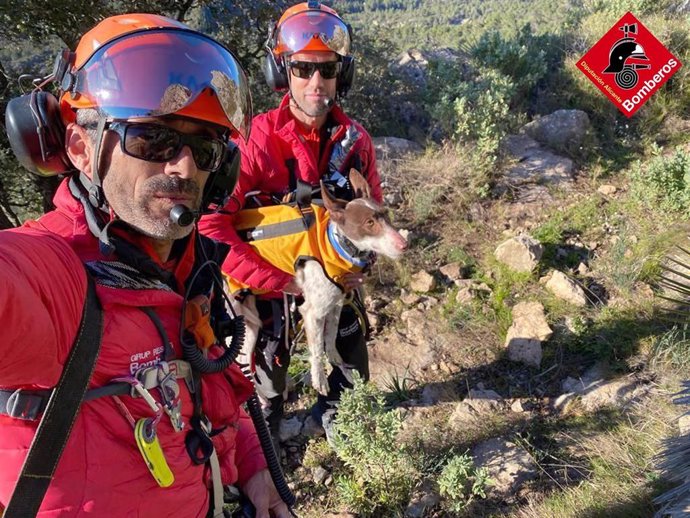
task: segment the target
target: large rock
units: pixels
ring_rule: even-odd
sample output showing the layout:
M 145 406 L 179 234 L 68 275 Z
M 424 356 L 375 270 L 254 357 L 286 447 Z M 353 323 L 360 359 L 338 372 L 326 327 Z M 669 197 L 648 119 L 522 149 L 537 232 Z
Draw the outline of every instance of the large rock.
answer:
M 522 302 L 515 305 L 512 312 L 513 322 L 507 333 L 505 344 L 508 350 L 509 360 L 521 362 L 532 367 L 539 367 L 542 359 L 542 351 L 541 342 L 550 339 L 553 332 L 546 321 L 543 304 L 537 302 Z
M 376 137 L 372 139 L 376 155 L 377 161 L 399 158 L 409 154 L 421 152 L 423 149 L 420 145 L 413 141 L 396 137 Z
M 492 481 L 489 491 L 505 495 L 512 494 L 525 482 L 536 477 L 537 468 L 534 461 L 527 451 L 513 443 L 503 438 L 493 438 L 478 445 L 472 450 L 475 466 L 487 468 Z
M 456 404 L 453 412 L 448 419 L 448 426 L 453 429 L 460 430 L 464 430 L 468 425 L 479 422 L 489 414 L 504 410 L 506 406 L 505 402 L 499 394 L 492 390 L 478 389 L 472 389 L 464 400 Z
M 608 370 L 604 364 L 596 364 L 585 372 L 580 378 L 567 377 L 562 383 L 562 389 L 564 393 L 555 400 L 554 405 L 557 409 L 566 411 L 572 402 L 579 399 L 581 405 L 585 410 L 593 412 L 605 407 L 623 407 L 647 394 L 649 390 L 649 385 L 641 384 L 635 379 L 628 377 L 613 380 L 607 379 Z
M 293 417 L 289 419 L 284 419 L 280 421 L 279 426 L 279 437 L 281 442 L 285 442 L 298 436 L 302 428 L 302 423 L 298 417 Z
M 445 264 L 445 265 L 439 268 L 439 272 L 451 281 L 462 279 L 463 275 L 463 267 L 460 263 L 456 262 Z
M 618 190 L 616 186 L 608 184 L 605 184 L 600 186 L 597 190 L 597 192 L 601 194 L 606 196 L 610 196 L 614 195 L 617 191 Z
M 504 173 L 504 182 L 513 187 L 522 186 L 526 184 L 547 184 L 568 187 L 573 183 L 573 163 L 571 159 L 561 156 L 541 147 L 538 142 L 526 135 L 513 135 L 506 137 L 503 144 L 510 155 L 519 161 Z
M 436 287 L 436 280 L 434 276 L 423 270 L 422 270 L 412 276 L 410 280 L 410 289 L 416 292 L 427 293 L 433 291 Z
M 509 239 L 498 246 L 494 254 L 497 260 L 514 270 L 520 272 L 531 272 L 536 266 L 541 258 L 544 249 L 540 242 L 528 236 L 524 235 Z
M 572 304 L 578 306 L 585 306 L 587 303 L 587 297 L 582 287 L 575 281 L 567 276 L 562 272 L 555 270 L 546 283 L 546 288 L 550 290 L 555 296 Z
M 459 395 L 456 384 L 446 382 L 444 383 L 429 383 L 424 386 L 421 397 L 421 403 L 428 406 L 432 406 L 438 404 L 439 402 L 452 401 L 457 401 Z
M 535 227 L 537 222 L 541 220 L 555 201 L 548 187 L 544 185 L 530 184 L 518 187 L 515 191 L 512 203 L 507 204 L 504 208 L 503 216 L 510 228 L 514 229 L 519 228 L 528 230 Z
M 423 342 L 426 338 L 426 322 L 427 320 L 424 314 L 421 310 L 415 308 L 401 312 L 400 320 L 406 324 L 407 332 L 407 337 L 415 342 Z
M 562 109 L 535 120 L 523 126 L 522 131 L 539 142 L 557 151 L 569 150 L 573 150 L 579 147 L 583 143 L 590 128 L 590 123 L 588 115 L 584 111 L 578 110 L 568 110 Z
M 495 391 L 488 389 L 471 389 L 465 401 L 469 403 L 477 412 L 484 412 L 496 410 L 503 404 L 503 398 Z
M 443 62 L 456 62 L 461 61 L 466 62 L 466 58 L 449 48 L 440 48 L 432 51 L 421 51 L 417 49 L 410 49 L 399 55 L 397 63 L 393 65 L 394 69 L 418 86 L 423 87 L 427 87 L 427 68 L 431 60 Z

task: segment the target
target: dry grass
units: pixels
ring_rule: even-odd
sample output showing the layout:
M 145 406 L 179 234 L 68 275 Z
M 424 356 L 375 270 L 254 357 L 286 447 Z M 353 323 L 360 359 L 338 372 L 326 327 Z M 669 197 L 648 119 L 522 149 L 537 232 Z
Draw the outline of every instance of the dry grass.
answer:
M 519 518 L 573 518 L 592 517 L 621 518 L 648 517 L 653 514 L 652 498 L 660 492 L 661 486 L 655 466 L 655 455 L 659 452 L 662 439 L 677 432 L 675 424 L 679 409 L 671 404 L 670 391 L 658 391 L 624 414 L 622 420 L 610 430 L 594 434 L 570 435 L 570 439 L 582 456 L 586 457 L 591 473 L 589 477 L 576 486 L 550 494 L 533 494 L 526 505 L 508 516 Z

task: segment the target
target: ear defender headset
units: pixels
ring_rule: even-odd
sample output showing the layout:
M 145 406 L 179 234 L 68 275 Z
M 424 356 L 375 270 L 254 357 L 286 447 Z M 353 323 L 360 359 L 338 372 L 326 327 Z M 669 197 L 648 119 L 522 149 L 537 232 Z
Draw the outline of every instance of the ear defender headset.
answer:
M 5 121 L 6 130 L 11 147 L 20 164 L 25 168 L 35 174 L 46 177 L 74 172 L 75 168 L 71 163 L 65 150 L 65 126 L 62 119 L 58 100 L 53 94 L 40 89 L 48 83 L 66 76 L 68 67 L 74 62 L 74 54 L 67 49 L 58 54 L 52 75 L 31 92 L 10 100 L 6 108 Z
M 7 104 L 5 116 L 5 126 L 11 148 L 20 164 L 32 173 L 45 177 L 75 173 L 76 169 L 69 159 L 65 149 L 65 125 L 62 118 L 58 99 L 52 93 L 40 89 L 50 82 L 58 83 L 61 89 L 66 91 L 70 89 L 75 76 L 69 71 L 74 63 L 75 54 L 67 49 L 58 54 L 52 75 L 29 93 L 12 99 Z M 232 192 L 239 178 L 240 166 L 240 154 L 238 146 L 231 141 L 227 145 L 223 164 L 205 186 L 202 207 L 206 208 L 210 205 L 222 207 Z M 195 214 L 190 212 L 191 220 L 186 224 L 192 224 Z
M 263 71 L 267 85 L 276 92 L 281 92 L 289 89 L 288 72 L 285 65 L 285 58 L 282 56 L 277 59 L 274 53 L 278 32 L 278 23 L 270 22 L 268 30 L 268 37 L 265 45 L 267 53 L 263 61 Z M 345 98 L 352 85 L 355 69 L 354 57 L 350 55 L 346 56 L 338 56 L 342 63 L 341 69 L 337 77 L 336 88 L 336 93 L 339 98 Z M 317 10 L 321 8 L 319 1 L 308 1 L 308 10 Z M 345 24 L 347 28 L 350 41 L 352 43 L 352 29 L 350 24 Z

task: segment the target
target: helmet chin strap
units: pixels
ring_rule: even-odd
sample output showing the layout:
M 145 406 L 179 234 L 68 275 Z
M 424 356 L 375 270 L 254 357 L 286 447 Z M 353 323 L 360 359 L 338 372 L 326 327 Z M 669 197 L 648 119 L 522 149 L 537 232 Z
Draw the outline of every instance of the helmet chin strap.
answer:
M 83 172 L 80 175 L 84 184 L 88 189 L 89 202 L 97 209 L 107 209 L 107 201 L 104 194 L 102 186 L 102 180 L 99 169 L 101 147 L 107 122 L 107 118 L 101 115 L 99 118 L 96 133 L 94 151 L 92 162 L 92 176 L 90 181 Z M 84 183 L 85 179 L 88 183 Z
M 107 118 L 101 115 L 97 124 L 92 161 L 92 173 L 91 178 L 81 171 L 77 177 L 73 176 L 69 181 L 69 187 L 71 192 L 80 202 L 84 209 L 88 228 L 99 241 L 99 247 L 104 255 L 112 255 L 116 250 L 116 246 L 112 243 L 108 233 L 109 227 L 116 219 L 110 210 L 103 189 L 99 165 L 101 161 L 101 151 Z M 108 214 L 107 218 L 103 214 Z

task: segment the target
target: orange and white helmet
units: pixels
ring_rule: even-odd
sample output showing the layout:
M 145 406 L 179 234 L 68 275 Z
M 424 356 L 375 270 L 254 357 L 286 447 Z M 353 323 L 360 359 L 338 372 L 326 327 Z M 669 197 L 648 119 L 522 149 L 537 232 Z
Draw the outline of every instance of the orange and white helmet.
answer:
M 269 27 L 269 37 L 266 45 L 268 52 L 263 64 L 263 69 L 267 84 L 275 91 L 280 92 L 289 88 L 288 70 L 285 63 L 290 55 L 302 51 L 335 52 L 342 64 L 337 79 L 337 96 L 344 97 L 352 85 L 354 74 L 354 58 L 352 54 L 352 29 L 340 17 L 336 11 L 315 0 L 311 0 L 296 5 L 286 10 L 277 23 Z
M 315 51 L 334 52 L 342 57 L 351 56 L 351 31 L 348 25 L 343 21 L 335 10 L 316 1 L 310 1 L 298 4 L 286 10 L 276 25 L 272 50 L 273 54 L 277 58 L 302 51 Z
M 96 108 L 103 117 L 115 119 L 132 119 L 176 114 L 226 127 L 232 136 L 248 137 L 252 115 L 250 91 L 244 71 L 232 52 L 216 41 L 174 20 L 158 15 L 137 13 L 108 17 L 82 37 L 77 48 L 56 79 L 61 82 L 63 92 L 59 100 L 63 121 L 74 121 L 76 109 Z

